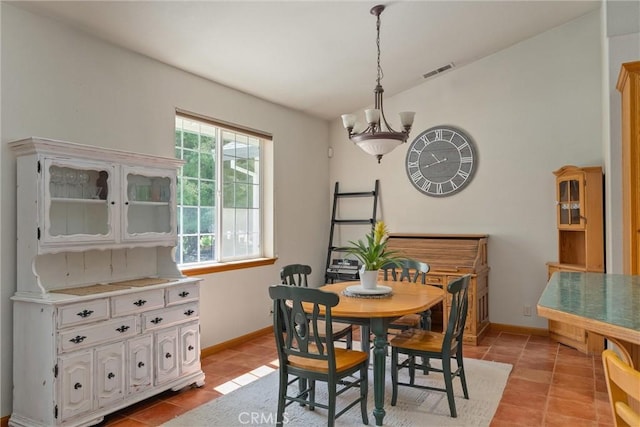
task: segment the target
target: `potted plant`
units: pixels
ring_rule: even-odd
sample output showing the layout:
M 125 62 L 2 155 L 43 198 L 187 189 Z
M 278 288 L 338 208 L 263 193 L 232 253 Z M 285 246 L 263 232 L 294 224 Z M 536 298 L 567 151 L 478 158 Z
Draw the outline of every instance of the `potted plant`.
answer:
M 351 246 L 347 247 L 346 251 L 357 258 L 362 264 L 360 271 L 360 278 L 363 288 L 367 289 L 371 289 L 376 287 L 378 271 L 382 266 L 388 263 L 393 263 L 398 264 L 399 258 L 396 251 L 387 250 L 388 234 L 386 226 L 383 221 L 377 221 L 373 229 L 366 237 L 366 242 L 360 239 L 357 242 L 349 241 Z

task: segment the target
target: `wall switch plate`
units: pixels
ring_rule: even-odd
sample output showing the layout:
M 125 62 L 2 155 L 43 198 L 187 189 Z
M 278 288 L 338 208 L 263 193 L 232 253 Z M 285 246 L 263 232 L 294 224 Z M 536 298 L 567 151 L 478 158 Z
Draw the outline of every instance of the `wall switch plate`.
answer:
M 523 310 L 523 315 L 526 316 L 532 316 L 532 307 L 529 305 L 524 305 Z

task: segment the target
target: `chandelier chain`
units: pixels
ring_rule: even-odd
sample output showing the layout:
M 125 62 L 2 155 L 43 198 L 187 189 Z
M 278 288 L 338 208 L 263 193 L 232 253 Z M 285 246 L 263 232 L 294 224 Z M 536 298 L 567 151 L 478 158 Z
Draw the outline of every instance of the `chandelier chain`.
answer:
M 376 26 L 377 36 L 376 40 L 377 52 L 377 85 L 380 85 L 380 83 L 383 77 L 383 71 L 381 66 L 380 55 L 380 33 L 381 21 L 380 14 L 378 14 L 377 17 L 377 22 Z

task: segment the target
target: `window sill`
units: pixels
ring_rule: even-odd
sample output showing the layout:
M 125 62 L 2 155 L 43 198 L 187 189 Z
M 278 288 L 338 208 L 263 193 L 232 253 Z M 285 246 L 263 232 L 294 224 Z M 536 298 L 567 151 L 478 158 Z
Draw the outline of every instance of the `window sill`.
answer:
M 220 263 L 204 266 L 192 267 L 188 267 L 181 270 L 184 275 L 189 276 L 196 276 L 227 271 L 250 268 L 267 265 L 271 265 L 276 262 L 277 258 L 260 258 L 258 259 L 246 260 L 234 262 Z

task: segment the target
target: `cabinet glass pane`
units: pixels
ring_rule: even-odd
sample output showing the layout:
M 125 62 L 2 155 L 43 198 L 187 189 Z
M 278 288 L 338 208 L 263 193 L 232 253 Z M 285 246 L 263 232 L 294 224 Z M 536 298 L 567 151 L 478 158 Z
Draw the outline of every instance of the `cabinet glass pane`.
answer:
M 54 236 L 87 235 L 107 235 L 109 231 L 109 207 L 106 201 L 109 190 L 108 185 L 109 173 L 104 170 L 100 170 L 51 165 L 49 169 L 49 193 L 50 197 L 49 218 L 49 235 Z
M 52 200 L 49 212 L 50 218 L 50 227 L 49 232 L 51 236 L 64 236 L 81 234 L 92 235 L 107 235 L 109 231 L 108 224 L 108 206 L 106 201 L 96 201 L 96 203 L 89 203 Z
M 70 167 L 64 167 L 53 165 L 49 167 L 49 192 L 52 199 L 97 199 L 106 200 L 108 197 L 108 184 L 109 172 L 102 170 L 93 170 Z
M 580 201 L 581 197 L 580 192 L 580 186 L 578 180 L 569 180 L 570 188 L 570 206 L 571 224 L 580 224 Z
M 560 209 L 560 224 L 569 224 L 569 204 L 567 203 L 560 203 L 559 207 Z
M 572 207 L 570 211 L 571 213 L 571 224 L 579 224 L 580 222 L 580 213 L 579 204 L 572 204 Z
M 171 229 L 171 180 L 167 177 L 153 177 L 134 174 L 127 174 L 127 197 L 128 201 L 127 216 L 127 234 L 131 235 L 143 233 L 169 233 Z
M 559 184 L 560 200 L 561 202 L 570 200 L 569 199 L 568 182 L 566 181 L 561 181 Z
M 579 181 L 575 180 L 571 180 L 570 182 L 569 180 L 570 190 L 570 200 L 573 201 L 579 202 L 580 200 L 580 190 Z

